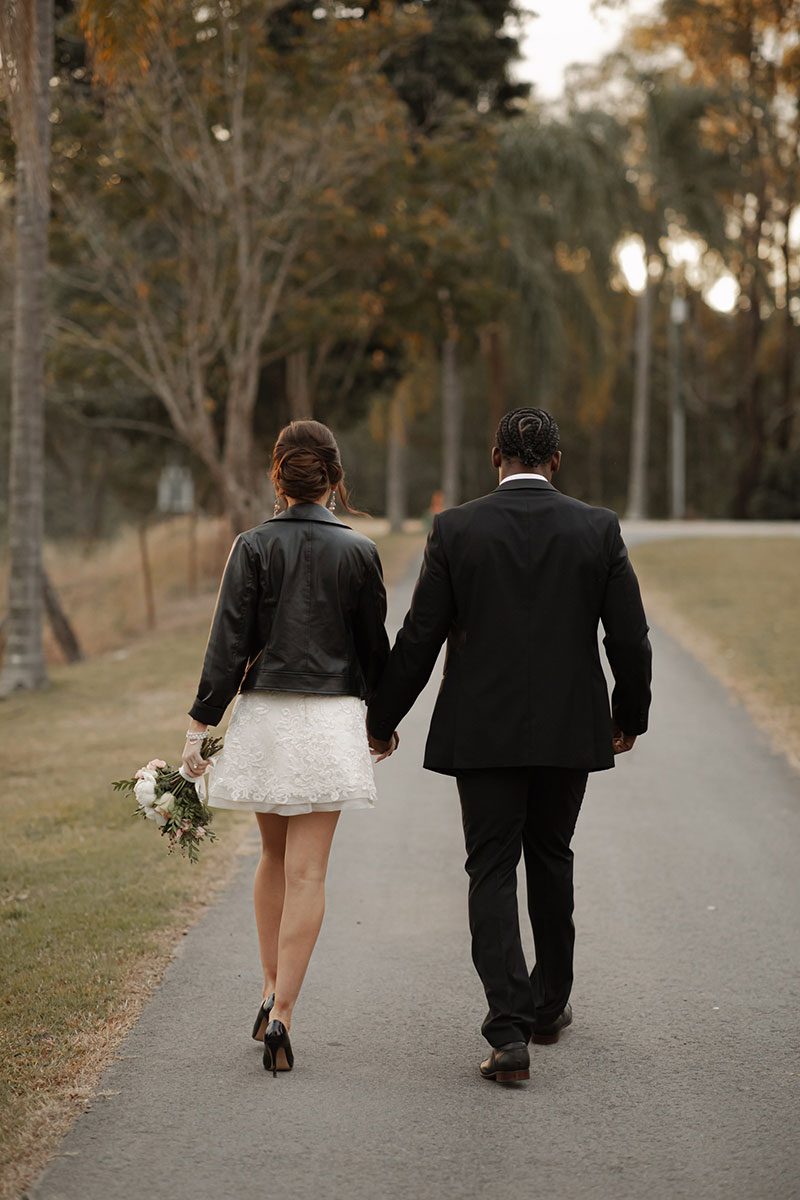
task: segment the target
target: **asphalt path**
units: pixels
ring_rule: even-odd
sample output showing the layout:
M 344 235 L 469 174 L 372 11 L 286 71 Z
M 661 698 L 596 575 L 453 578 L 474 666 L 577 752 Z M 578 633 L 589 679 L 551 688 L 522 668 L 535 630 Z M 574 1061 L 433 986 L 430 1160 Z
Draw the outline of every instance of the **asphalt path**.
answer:
M 402 748 L 379 769 L 379 803 L 374 812 L 344 813 L 336 833 L 329 876 L 327 916 L 293 1023 L 296 1070 L 271 1078 L 249 1033 L 261 990 L 251 897 L 256 841 L 227 892 L 186 936 L 166 976 L 97 1088 L 97 1095 L 28 1196 L 35 1200 L 252 1200 L 466 1200 L 490 1195 L 494 1200 L 785 1200 L 800 1196 L 798 1136 L 798 778 L 721 686 L 669 638 L 654 630 L 655 682 L 651 730 L 613 770 L 592 776 L 575 838 L 577 939 L 573 1026 L 556 1046 L 532 1047 L 531 1083 L 509 1089 L 481 1079 L 483 995 L 470 961 L 460 819 L 454 782 L 421 770 L 422 746 L 438 682 L 435 677 L 402 728 Z M 408 601 L 410 581 L 393 594 L 391 620 L 398 624 Z

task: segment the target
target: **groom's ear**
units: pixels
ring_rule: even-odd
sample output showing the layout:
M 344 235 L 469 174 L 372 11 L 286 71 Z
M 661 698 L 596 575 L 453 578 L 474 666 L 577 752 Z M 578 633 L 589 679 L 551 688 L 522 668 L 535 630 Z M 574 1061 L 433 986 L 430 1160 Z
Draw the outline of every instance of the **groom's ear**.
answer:
M 495 446 L 492 450 L 492 466 L 496 469 L 500 469 L 502 465 L 502 456 L 499 447 Z
M 552 474 L 556 474 L 560 467 L 562 456 L 562 452 L 559 450 L 554 453 L 550 463 Z

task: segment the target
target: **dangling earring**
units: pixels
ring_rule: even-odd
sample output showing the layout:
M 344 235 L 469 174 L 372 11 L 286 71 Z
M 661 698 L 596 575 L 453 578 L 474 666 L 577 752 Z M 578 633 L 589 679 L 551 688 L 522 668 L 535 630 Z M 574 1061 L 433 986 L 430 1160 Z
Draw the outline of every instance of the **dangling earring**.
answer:
M 334 487 L 331 491 L 330 498 L 328 504 L 328 508 L 331 513 L 335 512 L 336 506 L 336 493 Z
M 278 497 L 276 497 L 274 507 L 274 516 L 277 517 L 280 512 L 280 501 Z

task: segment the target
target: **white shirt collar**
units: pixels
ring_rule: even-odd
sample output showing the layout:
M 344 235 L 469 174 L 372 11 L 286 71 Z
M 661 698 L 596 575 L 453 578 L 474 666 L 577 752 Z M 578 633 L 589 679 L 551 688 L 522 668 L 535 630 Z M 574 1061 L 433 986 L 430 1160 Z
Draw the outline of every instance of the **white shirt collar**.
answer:
M 546 477 L 538 473 L 519 473 L 504 477 L 500 482 L 499 486 L 503 486 L 503 484 L 512 480 L 525 479 L 537 479 L 549 482 Z

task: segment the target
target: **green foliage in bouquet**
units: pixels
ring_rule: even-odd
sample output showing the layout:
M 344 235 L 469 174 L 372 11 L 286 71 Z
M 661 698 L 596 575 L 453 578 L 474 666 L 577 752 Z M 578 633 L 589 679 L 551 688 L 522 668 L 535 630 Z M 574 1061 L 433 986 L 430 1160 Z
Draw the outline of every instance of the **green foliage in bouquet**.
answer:
M 212 819 L 211 810 L 202 800 L 195 782 L 184 778 L 179 771 L 160 759 L 154 759 L 138 770 L 133 778 L 112 782 L 113 789 L 127 794 L 132 793 L 138 802 L 133 815 L 153 821 L 163 835 L 168 837 L 170 855 L 178 845 L 182 855 L 192 862 L 198 862 L 200 843 L 215 841 L 215 834 L 209 829 Z M 204 759 L 211 760 L 220 752 L 223 743 L 221 738 L 208 736 L 202 741 L 201 754 Z M 207 772 L 199 781 L 200 789 L 204 787 L 208 798 Z

